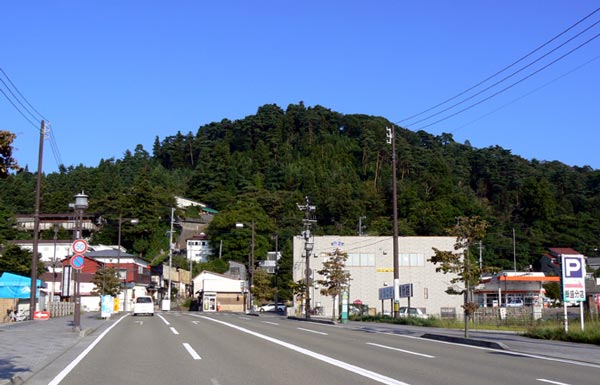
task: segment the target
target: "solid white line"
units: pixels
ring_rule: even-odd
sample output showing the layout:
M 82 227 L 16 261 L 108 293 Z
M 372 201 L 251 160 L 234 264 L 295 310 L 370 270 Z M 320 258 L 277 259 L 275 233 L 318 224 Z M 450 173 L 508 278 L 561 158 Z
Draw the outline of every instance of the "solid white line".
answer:
M 537 379 L 537 381 L 548 383 L 559 385 L 569 385 L 571 384 L 559 382 L 543 379 Z
M 368 345 L 379 347 L 387 349 L 401 352 L 410 354 L 424 357 L 429 358 L 435 358 L 435 356 L 419 353 L 402 349 L 392 347 L 378 344 L 374 343 L 365 343 Z
M 512 351 L 506 350 L 489 348 L 470 345 L 431 339 L 424 339 L 421 337 L 405 335 L 400 335 L 388 332 L 372 331 L 372 333 L 412 339 L 424 341 L 425 340 L 431 342 L 442 344 L 464 347 L 465 348 L 489 351 L 496 352 L 500 352 L 504 354 L 520 357 L 525 357 L 548 361 L 564 363 L 579 366 L 596 368 L 600 368 L 600 365 L 596 364 L 559 358 L 550 357 Z M 361 329 L 353 329 L 357 331 Z
M 113 328 L 126 317 L 128 316 L 128 313 L 118 320 L 101 334 L 78 356 L 57 375 L 48 385 L 58 385 L 76 366 L 100 341 Z
M 170 325 L 170 324 L 162 315 L 158 314 L 158 317 L 160 317 L 166 325 Z
M 276 344 L 305 355 L 346 370 L 387 385 L 408 385 L 408 384 L 372 371 L 353 365 L 313 351 L 285 342 L 281 340 L 258 333 L 242 327 L 219 320 L 204 316 L 199 316 L 199 317 L 218 323 Z
M 272 322 L 268 321 L 261 321 L 261 322 L 272 325 L 279 326 L 279 323 Z
M 196 360 L 200 360 L 201 358 L 195 350 L 187 343 L 183 343 L 184 348 L 185 348 L 195 361 Z
M 298 327 L 297 329 L 300 330 L 309 332 L 322 335 L 328 335 L 328 333 L 312 330 Z
M 179 333 L 174 327 L 170 327 L 170 330 L 174 333 L 172 334 L 178 335 Z

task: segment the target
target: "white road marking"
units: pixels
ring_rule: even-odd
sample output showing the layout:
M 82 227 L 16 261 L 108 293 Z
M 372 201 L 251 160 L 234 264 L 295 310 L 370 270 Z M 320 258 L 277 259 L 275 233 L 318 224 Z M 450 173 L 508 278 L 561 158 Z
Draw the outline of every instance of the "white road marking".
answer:
M 250 318 L 246 317 L 238 317 L 241 319 L 246 320 L 250 320 Z
M 499 349 L 488 348 L 451 342 L 431 339 L 424 339 L 430 342 L 435 342 L 435 343 L 459 346 L 466 348 L 482 350 L 496 352 L 500 352 L 507 355 L 511 355 L 521 357 L 525 357 L 548 361 L 565 363 L 580 366 L 596 368 L 600 368 L 600 365 L 596 364 L 559 358 L 548 357 L 532 354 Z M 371 331 L 372 333 L 381 334 L 404 338 L 419 340 L 425 340 L 421 337 L 405 335 L 401 335 L 388 332 L 376 331 Z M 361 329 L 353 329 L 357 331 Z
M 143 321 L 135 321 L 135 323 L 139 323 L 141 327 L 143 325 Z
M 201 358 L 197 352 L 187 343 L 183 343 L 184 348 L 185 348 L 195 361 L 196 360 L 200 360 Z
M 170 324 L 163 316 L 159 314 L 158 316 L 161 318 L 166 325 L 170 325 Z
M 405 353 L 424 357 L 429 358 L 435 358 L 435 356 L 433 356 L 425 354 L 415 352 L 406 350 L 378 344 L 374 343 L 365 343 L 368 345 L 379 347 L 387 349 L 401 352 Z
M 262 321 L 260 322 L 264 323 L 277 326 L 280 324 L 278 323 L 267 321 Z
M 172 334 L 179 335 L 179 333 L 174 327 L 170 327 L 170 330 L 174 333 Z
M 301 328 L 299 327 L 296 329 L 309 332 L 322 335 L 328 335 L 328 333 L 317 331 L 309 329 Z
M 198 316 L 210 321 L 218 323 L 265 340 L 324 362 L 357 374 L 381 383 L 388 385 L 408 385 L 408 384 L 372 371 L 347 363 L 325 355 L 318 353 L 312 351 L 284 341 L 258 333 L 242 327 L 219 320 L 204 316 Z
M 195 325 L 199 324 L 199 321 L 193 321 L 191 322 Z
M 67 366 L 51 381 L 47 385 L 58 385 L 79 363 L 95 346 L 99 343 L 101 339 L 105 337 L 111 330 L 113 328 L 126 317 L 129 316 L 126 314 L 109 327 L 92 342 L 88 347 Z
M 552 384 L 561 385 L 571 385 L 567 383 L 558 382 L 545 379 L 537 379 L 537 381 L 539 381 Z

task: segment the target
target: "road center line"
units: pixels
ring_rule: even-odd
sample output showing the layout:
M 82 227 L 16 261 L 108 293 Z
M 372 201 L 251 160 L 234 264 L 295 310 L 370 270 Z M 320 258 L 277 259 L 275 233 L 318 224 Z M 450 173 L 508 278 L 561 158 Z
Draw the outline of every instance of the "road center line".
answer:
M 260 322 L 272 325 L 279 326 L 279 323 L 272 322 L 268 321 L 262 321 Z
M 195 361 L 196 360 L 200 360 L 201 358 L 197 352 L 187 343 L 183 343 L 184 348 L 185 348 Z
M 429 358 L 435 358 L 435 356 L 424 354 L 406 350 L 378 344 L 374 343 L 365 343 L 368 345 L 374 346 L 387 349 L 401 352 L 405 353 L 424 357 Z
M 560 385 L 571 385 L 567 383 L 558 382 L 545 379 L 537 379 L 537 381 L 553 384 Z
M 309 332 L 322 335 L 328 335 L 328 333 L 317 331 L 309 329 L 301 328 L 299 327 L 296 329 Z
M 209 320 L 254 336 L 289 349 L 316 359 L 332 365 L 357 374 L 381 383 L 388 385 L 408 385 L 408 384 L 372 371 L 344 362 L 322 354 L 318 353 L 312 351 L 284 341 L 258 333 L 242 327 L 219 320 L 204 316 L 198 316 L 200 317 Z
M 170 325 L 170 324 L 162 315 L 158 314 L 158 317 L 162 319 L 162 320 L 166 325 Z

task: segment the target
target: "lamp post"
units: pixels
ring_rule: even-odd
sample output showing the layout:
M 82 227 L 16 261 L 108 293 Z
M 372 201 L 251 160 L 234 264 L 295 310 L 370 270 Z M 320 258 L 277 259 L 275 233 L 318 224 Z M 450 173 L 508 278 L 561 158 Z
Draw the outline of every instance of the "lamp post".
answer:
M 135 218 L 123 218 L 120 214 L 118 221 L 118 238 L 117 261 L 117 274 L 120 283 L 121 281 L 120 261 L 121 253 L 121 245 L 122 229 L 122 225 L 124 221 L 131 223 L 132 225 L 136 225 L 139 221 Z M 124 311 L 127 311 L 127 267 L 125 270 L 124 284 L 125 282 L 124 289 L 124 302 L 123 300 Z
M 76 214 L 76 223 L 75 240 L 82 238 L 83 220 L 83 211 L 88 208 L 88 196 L 82 191 L 81 193 L 74 195 L 75 203 L 69 204 L 69 207 L 74 209 Z M 75 282 L 74 293 L 75 303 L 74 314 L 73 331 L 81 331 L 80 316 L 81 303 L 80 296 L 80 271 L 75 269 Z
M 254 265 L 255 233 L 255 223 L 256 222 L 252 221 L 250 227 L 251 225 L 251 242 L 250 246 L 249 267 L 248 272 L 249 278 L 248 276 L 249 286 L 248 293 L 249 305 L 248 303 L 249 312 L 252 313 L 254 312 L 254 306 L 252 293 L 254 272 Z M 244 223 L 236 223 L 236 228 L 244 228 Z

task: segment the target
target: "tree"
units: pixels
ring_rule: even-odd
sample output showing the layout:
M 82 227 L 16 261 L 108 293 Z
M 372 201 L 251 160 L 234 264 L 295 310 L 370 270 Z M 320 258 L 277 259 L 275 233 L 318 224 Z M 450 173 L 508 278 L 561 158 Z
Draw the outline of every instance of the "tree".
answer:
M 274 287 L 272 286 L 271 277 L 267 272 L 259 268 L 254 270 L 253 284 L 252 293 L 253 299 L 260 304 L 273 300 L 275 291 Z
M 0 258 L 0 274 L 6 272 L 29 277 L 31 276 L 32 252 L 27 250 L 22 249 L 18 246 L 9 244 L 2 250 L 2 254 Z M 39 275 L 44 272 L 45 268 L 44 263 L 41 262 L 38 254 L 37 269 L 37 274 Z
M 116 297 L 120 291 L 120 281 L 114 268 L 99 268 L 96 272 L 93 278 L 93 282 L 97 288 L 92 294 L 105 295 L 110 295 Z
M 329 253 L 329 258 L 323 262 L 323 268 L 317 272 L 324 278 L 317 281 L 322 287 L 320 294 L 332 297 L 333 304 L 332 309 L 332 320 L 336 320 L 336 299 L 348 285 L 351 278 L 349 272 L 344 270 L 346 261 L 348 257 L 347 253 L 341 251 L 340 249 L 336 248 L 335 252 Z
M 479 283 L 482 272 L 477 263 L 470 255 L 469 249 L 473 242 L 481 240 L 484 238 L 488 223 L 476 215 L 475 217 L 459 217 L 457 225 L 452 229 L 450 229 L 450 233 L 456 236 L 456 241 L 454 245 L 455 252 L 433 248 L 434 252 L 434 256 L 428 260 L 438 266 L 435 272 L 452 273 L 458 275 L 450 281 L 453 285 L 460 282 L 464 284 L 465 289 L 459 291 L 454 288 L 448 290 L 448 294 L 464 294 L 464 300 L 465 338 L 468 338 L 468 323 L 469 319 L 478 305 L 472 302 L 472 288 Z
M 16 135 L 10 132 L 6 131 L 0 130 L 0 178 L 7 178 L 9 170 L 15 170 L 20 169 L 16 161 L 12 156 L 12 143 L 16 136 Z

